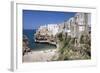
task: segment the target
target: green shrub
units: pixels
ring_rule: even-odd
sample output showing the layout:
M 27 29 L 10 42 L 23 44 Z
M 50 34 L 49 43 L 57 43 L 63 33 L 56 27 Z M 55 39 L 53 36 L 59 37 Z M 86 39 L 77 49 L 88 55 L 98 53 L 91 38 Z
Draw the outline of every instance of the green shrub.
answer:
M 90 59 L 91 57 L 91 40 L 89 36 L 85 34 L 82 34 L 80 38 L 79 43 L 77 42 L 76 44 L 79 46 L 75 46 L 75 40 L 79 40 L 76 38 L 70 38 L 72 37 L 67 35 L 67 36 L 63 35 L 63 33 L 59 33 L 57 37 L 59 41 L 58 44 L 59 42 L 60 47 L 58 52 L 59 54 L 59 56 L 57 60 L 72 60 L 76 59 L 74 60 L 79 59 Z M 80 47 L 79 45 L 80 43 Z

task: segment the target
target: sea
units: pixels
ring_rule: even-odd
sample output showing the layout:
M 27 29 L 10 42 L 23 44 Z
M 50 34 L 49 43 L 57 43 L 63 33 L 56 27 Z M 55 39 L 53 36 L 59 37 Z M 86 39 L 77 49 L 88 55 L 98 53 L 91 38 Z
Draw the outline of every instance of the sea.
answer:
M 35 34 L 37 29 L 32 29 L 34 30 L 30 29 L 24 29 L 23 31 L 23 35 L 27 36 L 29 43 L 28 47 L 32 50 L 37 50 L 37 51 L 51 49 L 55 49 L 56 47 L 56 46 L 51 44 L 45 43 L 36 43 L 34 40 L 34 34 Z

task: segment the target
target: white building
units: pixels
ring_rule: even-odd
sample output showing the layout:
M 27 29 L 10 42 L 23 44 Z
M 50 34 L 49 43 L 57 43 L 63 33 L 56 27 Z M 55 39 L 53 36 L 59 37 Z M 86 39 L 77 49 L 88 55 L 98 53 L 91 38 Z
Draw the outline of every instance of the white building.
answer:
M 70 18 L 69 20 L 65 22 L 65 28 L 67 32 L 68 35 L 71 35 L 71 29 Z
M 72 18 L 71 18 L 67 21 L 65 25 L 66 25 L 68 35 L 71 35 L 71 37 L 75 37 L 76 35 L 76 29 L 75 20 L 73 16 Z
M 59 26 L 57 24 L 48 24 L 47 27 L 49 32 L 51 32 L 54 37 L 58 32 L 59 28 Z
M 71 36 L 72 37 L 76 37 L 76 38 L 80 36 L 83 32 L 86 33 L 88 33 L 90 31 L 91 25 L 91 17 L 90 13 L 76 13 L 74 17 L 72 17 L 67 21 L 64 22 L 65 27 L 64 31 L 66 28 L 66 30 L 69 36 L 70 34 Z M 63 26 L 63 25 L 62 24 L 62 26 Z
M 49 36 L 53 35 L 54 36 L 58 33 L 59 27 L 57 24 L 45 24 L 47 25 L 40 26 L 38 30 L 39 33 L 40 31 L 41 35 L 45 35 L 48 34 Z
M 59 29 L 58 31 L 59 33 L 63 31 L 64 23 L 60 23 L 59 25 L 58 23 Z
M 75 18 L 75 24 L 79 26 L 78 27 L 80 33 L 85 32 L 83 33 L 88 33 L 89 29 L 88 31 L 88 28 L 91 27 L 91 17 L 90 13 L 77 13 L 74 18 Z
M 41 26 L 40 25 L 39 30 L 47 28 L 46 24 Z

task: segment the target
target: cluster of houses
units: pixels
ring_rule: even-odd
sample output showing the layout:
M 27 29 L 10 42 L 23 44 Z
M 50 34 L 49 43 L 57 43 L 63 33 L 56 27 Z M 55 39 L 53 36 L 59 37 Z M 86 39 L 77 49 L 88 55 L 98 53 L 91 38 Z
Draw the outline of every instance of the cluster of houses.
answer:
M 48 42 L 48 41 L 55 42 L 55 38 L 56 34 L 57 34 L 61 32 L 67 33 L 69 35 L 73 38 L 76 37 L 74 38 L 78 38 L 82 35 L 80 34 L 87 34 L 91 33 L 91 14 L 89 13 L 83 13 L 79 12 L 77 13 L 76 13 L 74 17 L 72 17 L 68 20 L 58 24 L 50 24 L 44 25 L 39 27 L 35 34 L 35 41 L 43 41 L 44 40 Z
M 58 32 L 59 28 L 58 24 L 47 24 L 49 25 L 40 26 L 38 30 L 36 31 L 35 36 L 35 42 L 48 42 L 54 44 L 56 44 L 55 39 L 56 35 Z

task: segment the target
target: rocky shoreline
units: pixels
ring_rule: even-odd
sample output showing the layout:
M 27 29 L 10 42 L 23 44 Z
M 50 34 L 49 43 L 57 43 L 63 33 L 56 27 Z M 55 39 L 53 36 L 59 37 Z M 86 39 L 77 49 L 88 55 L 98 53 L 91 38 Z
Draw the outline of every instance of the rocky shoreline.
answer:
M 31 50 L 28 46 L 29 44 L 29 40 L 27 36 L 25 34 L 23 37 L 23 50 L 22 48 L 23 54 L 22 52 L 23 56 L 24 56 L 26 52 L 31 52 Z
M 28 52 L 28 53 L 24 55 L 22 59 L 23 59 L 23 62 L 42 62 L 51 61 L 55 59 L 56 59 L 58 54 L 57 53 L 57 49 L 51 49 L 47 50 L 39 51 L 34 51 Z M 56 57 L 56 58 L 53 57 L 57 56 Z

